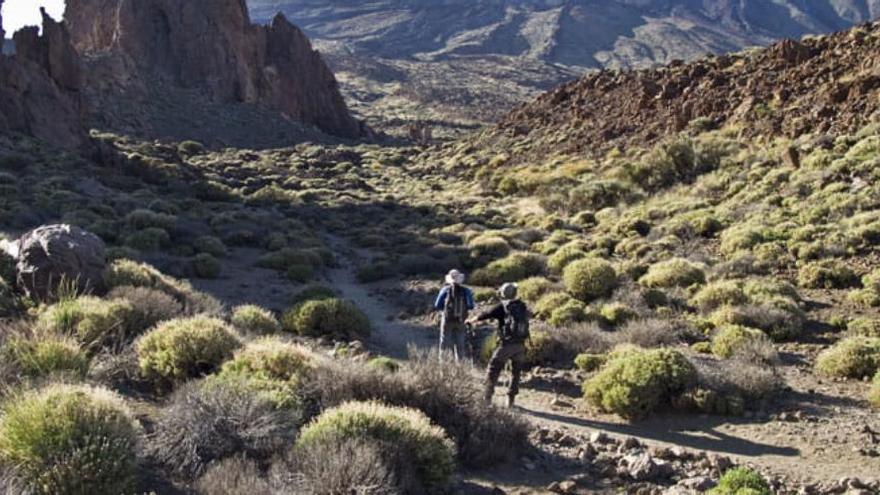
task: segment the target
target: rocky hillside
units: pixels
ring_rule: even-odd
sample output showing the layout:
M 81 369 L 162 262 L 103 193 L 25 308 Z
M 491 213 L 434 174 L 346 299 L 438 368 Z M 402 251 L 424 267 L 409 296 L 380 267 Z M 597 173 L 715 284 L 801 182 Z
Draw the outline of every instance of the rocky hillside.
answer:
M 701 0 L 634 1 L 558 0 L 451 0 L 440 2 L 424 0 L 386 0 L 374 2 L 299 0 L 248 0 L 254 19 L 266 23 L 279 9 L 297 21 L 318 44 L 340 76 L 349 98 L 363 104 L 354 107 L 362 113 L 381 121 L 374 108 L 393 109 L 396 116 L 422 114 L 406 102 L 428 103 L 437 109 L 431 117 L 483 122 L 493 120 L 520 102 L 592 68 L 628 69 L 650 67 L 679 59 L 691 60 L 709 53 L 724 53 L 756 45 L 766 45 L 782 38 L 800 38 L 803 34 L 832 32 L 880 16 L 880 2 L 873 0 L 770 1 L 764 0 L 706 2 Z M 387 125 L 394 126 L 394 119 L 385 119 Z
M 598 155 L 613 147 L 650 144 L 683 131 L 697 132 L 719 128 L 730 128 L 746 137 L 786 136 L 797 137 L 807 133 L 838 135 L 853 132 L 872 120 L 880 109 L 880 22 L 831 35 L 799 41 L 785 40 L 766 49 L 705 58 L 687 64 L 675 63 L 663 68 L 635 71 L 601 71 L 564 85 L 517 109 L 503 119 L 498 127 L 474 139 L 481 144 L 503 150 L 515 149 L 510 159 L 524 161 L 548 153 Z

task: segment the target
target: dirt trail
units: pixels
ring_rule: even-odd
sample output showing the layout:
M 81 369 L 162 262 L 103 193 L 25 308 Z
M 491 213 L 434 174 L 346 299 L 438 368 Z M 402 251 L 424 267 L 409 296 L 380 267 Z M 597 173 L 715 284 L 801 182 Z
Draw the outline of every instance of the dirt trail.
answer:
M 396 359 L 406 359 L 408 346 L 412 345 L 423 348 L 435 345 L 436 330 L 427 326 L 396 320 L 399 309 L 393 304 L 382 299 L 365 285 L 358 282 L 355 273 L 358 265 L 369 258 L 366 252 L 355 249 L 338 237 L 327 234 L 325 238 L 338 256 L 339 267 L 329 270 L 325 276 L 327 284 L 339 293 L 341 297 L 356 302 L 358 306 L 370 319 L 373 329 L 369 344 L 373 349 Z
M 519 410 L 537 426 L 588 436 L 596 430 L 619 436 L 632 436 L 649 445 L 674 446 L 727 456 L 740 463 L 750 463 L 792 480 L 807 482 L 836 480 L 847 477 L 874 478 L 880 470 L 880 459 L 867 458 L 853 451 L 854 439 L 865 426 L 880 431 L 880 421 L 863 406 L 850 398 L 860 395 L 844 385 L 831 384 L 818 391 L 810 389 L 811 384 L 799 379 L 800 373 L 796 366 L 787 366 L 782 370 L 791 389 L 785 392 L 775 410 L 780 411 L 799 410 L 808 416 L 800 422 L 782 421 L 765 413 L 749 418 L 739 418 L 702 415 L 664 415 L 633 424 L 626 423 L 614 416 L 596 414 L 582 410 L 577 382 L 553 390 L 534 376 L 527 378 L 518 400 Z M 327 282 L 345 298 L 356 301 L 375 327 L 369 346 L 374 350 L 399 359 L 406 359 L 408 346 L 428 347 L 436 344 L 436 329 L 393 319 L 400 309 L 392 302 L 382 299 L 356 280 L 355 274 L 358 264 L 369 258 L 369 253 L 353 248 L 340 238 L 329 235 L 325 238 L 339 256 L 340 266 L 326 273 Z M 498 486 L 506 486 L 510 472 L 508 466 L 500 480 L 488 473 L 486 480 Z M 825 420 L 822 411 L 835 410 L 835 420 Z M 496 393 L 496 401 L 500 403 L 505 392 L 503 384 Z M 483 371 L 474 369 L 474 380 L 480 380 Z

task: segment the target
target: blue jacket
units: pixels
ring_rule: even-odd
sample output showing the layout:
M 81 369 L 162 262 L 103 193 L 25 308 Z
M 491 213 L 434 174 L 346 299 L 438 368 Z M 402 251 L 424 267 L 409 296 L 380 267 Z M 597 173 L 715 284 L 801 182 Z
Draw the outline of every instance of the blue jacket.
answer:
M 452 286 L 446 285 L 440 291 L 434 305 L 435 310 L 440 311 L 444 309 L 447 297 Z M 469 288 L 462 286 L 458 286 L 464 291 L 466 303 L 468 310 L 473 310 L 475 307 L 473 292 Z

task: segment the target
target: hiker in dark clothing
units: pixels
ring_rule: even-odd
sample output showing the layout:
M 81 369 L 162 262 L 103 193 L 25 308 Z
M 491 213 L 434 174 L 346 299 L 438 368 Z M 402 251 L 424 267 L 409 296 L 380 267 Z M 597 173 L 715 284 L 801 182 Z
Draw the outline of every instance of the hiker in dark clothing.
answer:
M 469 312 L 475 308 L 473 292 L 463 285 L 465 278 L 464 274 L 457 270 L 451 270 L 445 277 L 446 284 L 439 293 L 434 305 L 436 311 L 441 311 L 440 342 L 440 356 L 442 361 L 445 350 L 451 350 L 456 361 L 466 357 L 466 324 Z
M 519 388 L 521 377 L 525 364 L 526 342 L 529 338 L 529 315 L 527 307 L 521 300 L 517 299 L 517 284 L 504 284 L 498 292 L 502 302 L 478 317 L 474 318 L 469 322 L 477 322 L 491 320 L 497 320 L 498 346 L 489 361 L 485 386 L 485 401 L 491 402 L 498 379 L 506 363 L 510 361 L 512 365 L 512 379 L 508 394 L 508 407 L 513 407 Z

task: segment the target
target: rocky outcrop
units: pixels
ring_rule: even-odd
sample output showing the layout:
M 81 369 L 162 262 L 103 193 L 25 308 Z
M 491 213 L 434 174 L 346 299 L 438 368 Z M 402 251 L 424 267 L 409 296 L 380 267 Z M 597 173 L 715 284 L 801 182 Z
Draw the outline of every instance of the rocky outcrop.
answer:
M 96 236 L 78 227 L 69 225 L 46 225 L 33 230 L 23 235 L 17 243 L 15 256 L 16 262 L 16 285 L 30 297 L 39 300 L 44 300 L 56 293 L 60 283 L 74 283 L 78 293 L 100 293 L 104 290 L 103 273 L 106 266 L 106 250 L 104 242 Z
M 43 34 L 41 35 L 36 27 L 25 28 L 14 34 L 15 55 L 0 55 L 0 132 L 13 132 L 34 136 L 56 146 L 67 148 L 80 148 L 88 142 L 83 123 L 83 106 L 80 94 L 81 79 L 79 58 L 74 50 L 67 30 L 63 24 L 53 20 L 43 11 Z M 0 29 L 0 38 L 6 35 Z
M 361 135 L 361 126 L 350 114 L 338 89 L 336 79 L 304 34 L 280 15 L 267 26 L 252 25 L 244 0 L 68 0 L 65 15 L 76 48 L 87 60 L 93 73 L 102 77 L 92 77 L 88 83 L 130 90 L 156 79 L 205 94 L 213 101 L 255 104 L 278 111 L 293 120 L 315 125 L 330 134 L 351 138 Z
M 517 149 L 517 143 L 528 143 L 528 151 L 511 157 L 510 163 L 525 162 L 550 152 L 600 154 L 613 147 L 646 146 L 685 131 L 698 131 L 729 126 L 739 128 L 743 137 L 778 136 L 794 138 L 807 134 L 840 135 L 857 131 L 880 116 L 880 21 L 830 35 L 796 41 L 786 40 L 764 49 L 704 58 L 691 63 L 677 62 L 662 68 L 636 71 L 600 71 L 563 85 L 510 113 L 483 142 L 502 150 Z

